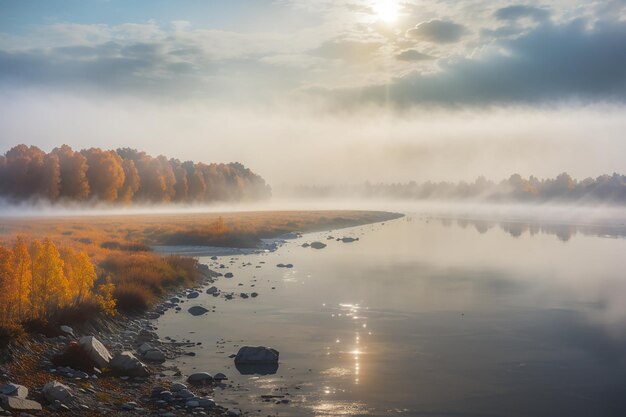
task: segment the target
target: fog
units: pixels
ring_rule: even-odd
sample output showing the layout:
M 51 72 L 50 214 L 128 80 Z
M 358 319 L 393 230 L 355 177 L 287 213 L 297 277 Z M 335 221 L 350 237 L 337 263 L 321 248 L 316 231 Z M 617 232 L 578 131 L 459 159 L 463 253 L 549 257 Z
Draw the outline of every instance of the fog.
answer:
M 621 171 L 626 164 L 626 143 L 621 139 L 626 127 L 623 105 L 569 103 L 557 105 L 515 106 L 463 109 L 423 107 L 400 111 L 381 107 L 335 110 L 321 103 L 304 102 L 293 99 L 259 105 L 232 105 L 206 101 L 183 100 L 173 104 L 157 99 L 150 101 L 133 98 L 45 93 L 0 95 L 0 146 L 3 153 L 18 143 L 34 144 L 47 152 L 64 143 L 78 149 L 95 146 L 105 149 L 136 148 L 155 156 L 162 154 L 173 158 L 206 162 L 239 162 L 260 175 L 273 187 L 301 185 L 354 185 L 368 181 L 375 182 L 472 181 L 480 175 L 493 180 L 508 178 L 513 172 L 524 176 L 553 177 L 565 171 L 576 178 L 594 177 Z

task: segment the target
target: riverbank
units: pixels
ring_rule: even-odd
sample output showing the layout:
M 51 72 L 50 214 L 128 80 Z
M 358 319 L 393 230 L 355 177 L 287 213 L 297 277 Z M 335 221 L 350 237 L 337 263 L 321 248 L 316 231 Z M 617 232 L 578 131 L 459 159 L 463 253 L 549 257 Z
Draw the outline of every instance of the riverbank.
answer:
M 162 365 L 166 360 L 195 355 L 193 348 L 198 346 L 193 340 L 160 340 L 154 332 L 153 321 L 170 308 L 180 310 L 180 299 L 194 298 L 193 292 L 204 291 L 220 274 L 200 266 L 200 278 L 194 288 L 169 290 L 152 309 L 139 316 L 121 316 L 117 318 L 99 318 L 74 327 L 69 333 L 65 328 L 61 334 L 49 337 L 39 334 L 29 336 L 18 343 L 11 343 L 3 353 L 0 368 L 0 384 L 21 384 L 29 391 L 15 389 L 21 396 L 5 396 L 0 404 L 6 415 L 24 412 L 40 415 L 54 415 L 60 411 L 76 415 L 151 415 L 170 416 L 188 414 L 211 415 L 240 415 L 239 410 L 231 406 L 229 411 L 212 402 L 212 394 L 217 389 L 227 391 L 230 387 L 227 380 L 212 379 L 201 386 L 180 386 L 186 380 L 175 366 Z M 388 220 L 401 216 L 394 213 L 370 212 L 276 212 L 269 214 L 238 213 L 234 216 L 240 220 L 256 218 L 257 230 L 264 230 L 263 234 L 257 234 L 255 238 L 275 237 L 286 232 L 300 232 L 339 228 Z M 81 336 L 95 336 L 106 348 L 113 358 L 129 352 L 148 371 L 139 375 L 125 374 L 106 365 L 85 370 L 59 363 L 59 357 L 76 351 L 71 349 L 77 342 L 82 343 Z M 106 233 L 112 233 L 114 229 L 130 225 L 130 219 L 115 219 L 115 227 L 101 219 L 89 219 L 90 231 L 96 226 Z M 61 225 L 54 228 L 50 219 L 42 219 L 29 228 L 30 232 L 56 229 L 60 236 L 66 236 Z M 57 390 L 58 400 L 43 388 L 53 381 L 64 385 Z M 73 239 L 82 239 L 85 245 L 103 245 L 101 239 L 85 243 L 83 238 L 74 236 Z M 213 215 L 228 225 L 236 219 Z M 156 219 L 137 223 L 145 227 Z M 19 222 L 12 221 L 10 229 L 14 231 Z M 77 230 L 84 230 L 79 222 Z M 3 390 L 9 391 L 10 387 L 4 386 Z

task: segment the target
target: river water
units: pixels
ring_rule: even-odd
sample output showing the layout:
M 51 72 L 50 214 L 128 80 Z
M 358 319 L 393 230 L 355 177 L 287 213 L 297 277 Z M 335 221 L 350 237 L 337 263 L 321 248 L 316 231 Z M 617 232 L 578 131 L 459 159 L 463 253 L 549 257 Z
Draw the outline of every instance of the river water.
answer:
M 253 415 L 306 416 L 366 415 L 375 416 L 626 416 L 626 241 L 621 229 L 545 225 L 445 219 L 410 214 L 403 218 L 379 224 L 305 235 L 288 241 L 273 252 L 222 255 L 216 261 L 204 256 L 199 259 L 221 272 L 233 272 L 234 278 L 220 278 L 215 285 L 225 292 L 236 292 L 233 301 L 206 294 L 182 304 L 182 312 L 169 311 L 157 321 L 160 336 L 199 342 L 195 355 L 175 361 L 184 374 L 201 371 L 226 373 L 235 388 L 215 391 L 216 401 L 230 408 L 239 408 Z M 230 357 L 243 345 L 268 345 L 280 351 L 280 364 L 275 375 L 241 375 Z M 185 311 L 194 304 L 216 311 L 195 318 Z M 320 250 L 300 246 L 317 240 L 328 245 Z M 260 294 L 257 298 L 240 299 L 240 292 Z M 346 236 L 360 239 L 346 244 L 335 239 Z M 293 263 L 293 268 L 277 268 L 278 263 Z M 261 395 L 281 396 L 268 401 Z

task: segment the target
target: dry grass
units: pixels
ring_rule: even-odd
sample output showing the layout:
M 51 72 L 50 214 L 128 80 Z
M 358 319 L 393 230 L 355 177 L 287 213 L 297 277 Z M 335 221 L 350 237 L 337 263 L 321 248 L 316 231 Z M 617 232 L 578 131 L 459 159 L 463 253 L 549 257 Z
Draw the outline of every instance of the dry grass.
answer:
M 387 220 L 397 217 L 391 213 L 364 211 L 271 211 L 265 212 L 209 213 L 125 215 L 19 218 L 0 218 L 0 244 L 8 244 L 19 234 L 33 238 L 50 237 L 56 242 L 86 251 L 96 260 L 105 258 L 112 250 L 133 251 L 145 249 L 145 245 L 174 244 L 198 244 L 220 246 L 250 246 L 256 244 L 259 237 L 273 237 L 287 232 L 298 231 L 305 232 L 339 228 Z
M 364 211 L 276 211 L 266 212 L 125 215 L 21 218 L 15 217 L 0 218 L 0 245 L 11 245 L 18 234 L 28 239 L 39 239 L 44 236 L 51 238 L 55 243 L 88 253 L 97 270 L 99 284 L 110 278 L 116 288 L 114 294 L 119 312 L 131 313 L 144 311 L 170 289 L 185 285 L 193 285 L 199 277 L 196 260 L 184 257 L 163 257 L 150 251 L 151 245 L 199 245 L 249 247 L 255 246 L 261 238 L 274 237 L 287 232 L 300 231 L 304 232 L 333 229 L 388 220 L 399 216 L 392 213 Z M 62 311 L 58 319 L 70 324 L 75 318 L 93 317 L 98 312 L 84 311 Z M 32 327 L 44 330 L 50 323 L 33 323 Z

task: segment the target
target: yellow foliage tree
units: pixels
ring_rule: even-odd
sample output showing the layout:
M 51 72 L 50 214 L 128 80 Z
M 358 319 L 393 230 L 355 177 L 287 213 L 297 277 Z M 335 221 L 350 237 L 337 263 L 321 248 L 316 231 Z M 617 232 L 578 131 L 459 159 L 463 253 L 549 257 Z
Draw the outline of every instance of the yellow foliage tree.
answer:
M 107 277 L 106 282 L 98 286 L 98 294 L 96 295 L 96 299 L 99 303 L 103 311 L 107 314 L 111 316 L 115 316 L 117 312 L 116 311 L 116 301 L 113 295 L 115 287 L 111 281 L 110 277 Z
M 20 320 L 25 318 L 26 311 L 29 311 L 31 284 L 31 257 L 26 244 L 23 238 L 18 237 L 13 247 L 13 271 L 15 278 L 18 293 L 17 306 L 17 316 Z
M 67 305 L 71 299 L 71 294 L 68 281 L 64 273 L 63 267 L 64 263 L 55 245 L 49 238 L 45 238 L 42 242 L 35 241 L 33 245 L 32 280 L 32 285 L 31 298 L 33 302 L 33 306 L 37 311 L 39 316 L 45 316 L 55 308 Z
M 13 310 L 15 305 L 16 293 L 15 283 L 13 269 L 13 252 L 0 246 L 0 320 L 3 322 L 8 322 L 12 321 L 14 314 Z
M 79 303 L 85 299 L 91 292 L 96 276 L 95 269 L 88 256 L 85 252 L 78 252 L 73 249 L 65 246 L 61 251 L 61 255 L 63 262 L 63 268 L 65 276 L 68 282 L 69 298 L 75 304 Z

